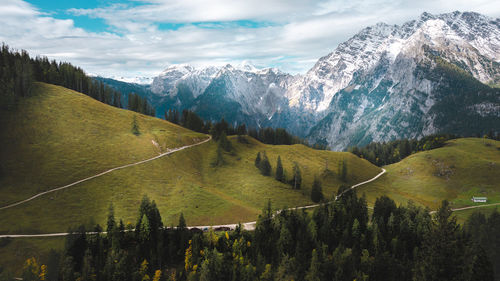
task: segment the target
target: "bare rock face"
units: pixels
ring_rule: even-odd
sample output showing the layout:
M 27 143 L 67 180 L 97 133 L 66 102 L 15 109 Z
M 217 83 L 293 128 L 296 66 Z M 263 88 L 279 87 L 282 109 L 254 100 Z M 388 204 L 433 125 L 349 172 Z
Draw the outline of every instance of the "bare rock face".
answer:
M 299 136 L 306 137 L 313 143 L 317 142 L 325 144 L 335 150 L 343 150 L 350 146 L 367 144 L 371 141 L 385 141 L 398 138 L 417 138 L 439 132 L 471 134 L 500 128 L 500 90 L 490 88 L 487 84 L 500 84 L 500 19 L 492 19 L 476 13 L 455 12 L 436 16 L 424 12 L 419 19 L 407 22 L 400 26 L 381 23 L 365 28 L 317 62 L 306 74 L 293 76 L 271 68 L 259 70 L 250 65 L 197 68 L 185 65 L 171 66 L 153 80 L 151 88 L 162 108 L 193 109 L 206 119 L 217 120 L 223 117 L 231 123 L 244 123 L 254 127 L 265 126 L 282 127 Z

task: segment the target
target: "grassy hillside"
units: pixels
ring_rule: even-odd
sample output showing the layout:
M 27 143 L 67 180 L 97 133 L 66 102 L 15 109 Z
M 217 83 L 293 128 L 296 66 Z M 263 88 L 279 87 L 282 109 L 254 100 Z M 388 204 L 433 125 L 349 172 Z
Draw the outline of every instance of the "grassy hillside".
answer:
M 113 172 L 70 188 L 43 196 L 19 206 L 0 211 L 0 233 L 40 233 L 64 231 L 72 226 L 93 222 L 104 225 L 109 203 L 114 203 L 116 216 L 127 222 L 134 222 L 140 200 L 145 195 L 156 201 L 166 224 L 176 223 L 179 215 L 183 211 L 189 225 L 231 223 L 239 221 L 254 220 L 269 198 L 275 207 L 306 205 L 311 203 L 309 194 L 314 175 L 319 175 L 323 178 L 325 195 L 330 199 L 340 184 L 336 175 L 338 162 L 345 159 L 348 164 L 348 185 L 371 178 L 379 172 L 379 168 L 351 154 L 313 150 L 302 145 L 284 146 L 269 146 L 249 138 L 247 143 L 238 143 L 235 138 L 231 140 L 235 151 L 224 155 L 226 164 L 220 167 L 212 167 L 216 152 L 216 143 L 212 142 L 178 152 L 166 157 L 140 165 Z M 200 141 L 206 137 L 158 119 L 111 107 L 65 88 L 39 83 L 35 97 L 24 100 L 17 112 L 10 112 L 2 121 L 4 136 L 1 141 L 4 174 L 0 183 L 0 204 L 5 205 L 28 197 L 38 192 L 69 183 L 113 167 L 151 157 L 166 149 Z M 278 182 L 271 177 L 263 177 L 254 166 L 255 155 L 260 151 L 266 151 L 274 170 L 277 156 L 281 155 L 287 175 L 291 178 L 292 164 L 296 160 L 302 169 L 304 188 L 300 190 L 292 190 L 289 185 Z M 133 116 L 137 116 L 141 136 L 136 136 L 131 132 Z M 331 170 L 324 172 L 327 161 Z
M 379 180 L 361 187 L 359 192 L 366 192 L 369 203 L 373 203 L 376 197 L 386 195 L 401 203 L 405 203 L 410 199 L 421 205 L 436 209 L 442 200 L 446 199 L 450 201 L 452 208 L 481 204 L 471 202 L 471 196 L 488 196 L 488 203 L 500 202 L 500 142 L 487 139 L 465 138 L 448 141 L 444 147 L 433 150 L 416 153 L 397 163 L 383 167 L 388 171 Z
M 224 165 L 217 167 L 211 165 L 216 156 L 217 144 L 212 141 L 147 163 L 116 171 L 69 188 L 43 196 L 19 206 L 0 211 L 0 233 L 41 233 L 60 232 L 81 224 L 105 224 L 109 204 L 113 202 L 116 217 L 135 224 L 139 204 L 144 194 L 156 201 L 165 224 L 177 224 L 179 213 L 183 212 L 189 226 L 241 222 L 255 220 L 269 198 L 275 208 L 288 207 L 310 204 L 310 190 L 315 174 L 322 178 L 324 195 L 329 199 L 341 184 L 353 184 L 370 178 L 380 172 L 379 168 L 349 153 L 312 150 L 302 145 L 282 146 L 266 145 L 248 137 L 248 143 L 239 143 L 236 138 L 230 138 L 234 149 L 231 153 L 224 153 Z M 208 136 L 190 131 L 162 120 L 111 107 L 76 92 L 60 87 L 37 82 L 35 96 L 21 101 L 16 111 L 2 112 L 0 147 L 1 151 L 0 206 L 24 199 L 42 191 L 70 183 L 108 169 L 155 156 L 167 149 L 198 142 Z M 65 238 L 22 238 L 0 245 L 0 265 L 19 274 L 23 261 L 32 256 L 44 260 L 50 248 L 62 249 Z M 266 151 L 275 172 L 277 156 L 281 155 L 287 178 L 291 178 L 293 162 L 298 162 L 303 175 L 303 189 L 296 190 L 269 177 L 262 176 L 253 163 L 258 151 Z M 337 165 L 344 160 L 348 163 L 347 183 L 340 182 L 337 177 Z M 132 132 L 132 123 L 135 115 L 141 134 L 136 137 Z
M 66 237 L 45 237 L 43 238 L 21 238 L 0 240 L 0 273 L 2 268 L 8 270 L 16 276 L 21 276 L 23 265 L 27 259 L 33 257 L 45 264 L 47 264 L 49 254 L 51 249 L 58 251 L 63 251 Z
M 36 82 L 35 97 L 22 99 L 17 109 L 3 113 L 0 119 L 0 147 L 2 158 L 0 169 L 0 205 L 11 203 L 48 189 L 67 184 L 114 167 L 153 157 L 166 149 L 196 142 L 207 137 L 159 119 L 112 107 L 92 99 L 85 95 L 57 86 Z M 141 135 L 137 136 L 131 133 L 135 115 Z

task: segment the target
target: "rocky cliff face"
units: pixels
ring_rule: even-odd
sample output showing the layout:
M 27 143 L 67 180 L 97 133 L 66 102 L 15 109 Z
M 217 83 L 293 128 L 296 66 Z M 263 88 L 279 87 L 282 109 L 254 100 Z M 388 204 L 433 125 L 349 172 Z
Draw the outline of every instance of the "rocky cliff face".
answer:
M 198 69 L 187 66 L 172 66 L 155 79 L 151 87 L 152 91 L 170 107 L 193 109 L 206 119 L 218 120 L 223 117 L 234 123 L 246 123 L 250 126 L 266 126 L 283 127 L 300 136 L 306 136 L 313 142 L 321 142 L 329 145 L 332 149 L 341 150 L 353 145 L 362 145 L 372 141 L 385 141 L 397 138 L 414 138 L 438 132 L 474 133 L 500 128 L 500 93 L 484 84 L 498 84 L 500 80 L 500 20 L 494 20 L 476 13 L 465 13 L 455 12 L 441 15 L 422 14 L 419 19 L 408 22 L 400 26 L 381 23 L 364 29 L 321 59 L 304 75 L 292 76 L 275 69 L 259 70 L 247 65 L 237 67 L 229 66 Z
M 478 112 L 470 109 L 468 102 L 483 104 L 498 105 L 500 96 L 498 91 L 490 89 L 482 83 L 496 83 L 500 80 L 499 22 L 491 20 L 478 14 L 458 12 L 436 16 L 424 13 L 419 20 L 409 22 L 401 26 L 391 26 L 380 24 L 363 30 L 329 56 L 317 65 L 346 65 L 346 69 L 353 69 L 353 65 L 358 66 L 354 72 L 344 71 L 344 75 L 351 74 L 349 83 L 342 85 L 340 90 L 335 93 L 329 104 L 327 116 L 316 125 L 309 133 L 310 140 L 326 143 L 333 149 L 343 149 L 352 145 L 362 145 L 374 141 L 385 141 L 397 138 L 417 138 L 430 134 L 439 132 L 462 133 L 469 134 L 486 130 L 493 124 L 500 124 L 497 114 L 479 116 Z M 358 60 L 358 56 L 370 58 L 367 60 Z M 352 56 L 345 54 L 356 54 L 357 58 Z

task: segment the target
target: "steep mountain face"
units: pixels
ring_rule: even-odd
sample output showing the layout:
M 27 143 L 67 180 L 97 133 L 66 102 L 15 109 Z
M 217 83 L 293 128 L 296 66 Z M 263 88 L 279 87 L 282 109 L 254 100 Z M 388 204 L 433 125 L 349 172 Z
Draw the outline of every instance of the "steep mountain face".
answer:
M 193 108 L 205 119 L 219 120 L 223 117 L 232 122 L 239 123 L 245 123 L 250 126 L 272 125 L 273 116 L 282 112 L 288 110 L 287 105 L 288 100 L 284 97 L 284 93 L 292 76 L 271 68 L 259 70 L 250 67 L 242 68 L 236 68 L 230 65 L 226 65 L 221 69 L 201 96 L 196 99 L 193 104 Z
M 275 68 L 257 69 L 251 65 L 245 64 L 235 66 L 229 65 L 218 67 L 195 68 L 187 65 L 175 65 L 168 68 L 153 80 L 151 87 L 158 113 L 168 109 L 175 109 L 179 110 L 188 109 L 196 111 L 200 116 L 207 120 L 217 121 L 223 118 L 234 124 L 244 123 L 249 126 L 254 127 L 268 126 L 277 127 L 286 127 L 297 135 L 305 136 L 306 126 L 313 126 L 312 122 L 296 122 L 297 109 L 289 109 L 289 101 L 285 94 L 291 82 L 295 79 L 292 75 L 282 72 Z
M 231 123 L 245 123 L 250 126 L 263 126 L 284 127 L 296 135 L 307 137 L 310 141 L 323 143 L 335 150 L 341 150 L 353 145 L 364 145 L 371 141 L 385 141 L 397 138 L 418 138 L 432 133 L 445 132 L 465 134 L 479 133 L 500 128 L 500 91 L 485 85 L 500 85 L 500 19 L 494 20 L 476 13 L 453 13 L 438 15 L 422 14 L 419 19 L 408 22 L 400 26 L 381 23 L 364 29 L 317 62 L 306 74 L 293 76 L 274 69 L 257 70 L 249 65 L 202 68 L 198 69 L 183 65 L 170 67 L 154 80 L 151 87 L 160 107 L 196 110 L 204 119 L 217 120 L 223 117 Z
M 169 109 L 174 109 L 181 110 L 191 108 L 194 100 L 202 94 L 219 71 L 219 67 L 208 67 L 197 69 L 188 65 L 173 65 L 164 70 L 157 78 L 156 76 L 151 84 L 151 92 L 154 94 L 152 99 L 156 101 L 155 104 L 157 113 L 162 114 Z
M 94 77 L 95 80 L 100 81 L 106 84 L 121 93 L 121 103 L 124 108 L 128 103 L 128 94 L 133 93 L 137 94 L 142 97 L 147 99 L 151 104 L 155 104 L 159 101 L 154 99 L 155 96 L 151 93 L 149 85 L 122 81 L 123 80 L 118 80 L 114 78 L 107 78 L 96 76 L 98 77 Z
M 333 149 L 344 149 L 349 146 L 366 144 L 372 141 L 385 141 L 397 138 L 418 138 L 432 133 L 443 132 L 466 134 L 488 131 L 499 126 L 500 92 L 481 83 L 498 83 L 500 76 L 500 41 L 500 23 L 474 13 L 456 13 L 435 16 L 425 13 L 418 20 L 409 22 L 401 26 L 392 26 L 381 24 L 365 29 L 342 45 L 333 53 L 321 59 L 307 76 L 316 77 L 313 81 L 328 80 L 322 85 L 341 85 L 337 88 L 331 87 L 335 93 L 330 101 L 326 116 L 309 132 L 310 140 L 328 144 Z M 340 76 L 335 77 L 336 71 L 331 72 L 318 70 L 341 68 L 345 67 Z M 310 92 L 314 97 L 315 91 L 302 91 L 304 99 Z M 474 108 L 490 108 L 482 113 Z M 313 89 L 316 84 L 308 83 L 309 87 Z

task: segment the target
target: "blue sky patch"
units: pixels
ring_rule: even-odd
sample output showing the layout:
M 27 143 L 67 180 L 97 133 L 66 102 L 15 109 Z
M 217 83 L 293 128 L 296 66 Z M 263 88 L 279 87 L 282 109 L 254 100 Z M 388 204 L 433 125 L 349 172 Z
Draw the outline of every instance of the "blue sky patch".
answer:
M 47 15 L 56 19 L 72 19 L 76 27 L 92 32 L 102 32 L 106 31 L 109 32 L 108 27 L 109 27 L 103 19 L 91 17 L 83 15 L 81 16 L 68 12 L 69 9 L 90 9 L 109 6 L 115 4 L 125 5 L 128 7 L 140 6 L 140 2 L 131 0 L 129 1 L 123 1 L 113 0 L 109 1 L 99 0 L 74 0 L 70 1 L 64 0 L 27 0 L 25 1 L 33 5 L 41 12 L 47 14 Z

